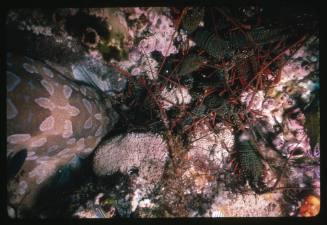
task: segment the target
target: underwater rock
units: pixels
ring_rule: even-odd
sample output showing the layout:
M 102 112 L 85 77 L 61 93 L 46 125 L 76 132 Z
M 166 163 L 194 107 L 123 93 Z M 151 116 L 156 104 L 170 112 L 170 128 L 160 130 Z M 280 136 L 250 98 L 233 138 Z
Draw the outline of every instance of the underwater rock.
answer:
M 313 81 L 316 77 L 309 75 L 317 71 L 318 66 L 316 62 L 308 63 L 308 59 L 312 52 L 309 47 L 310 39 L 290 57 L 281 69 L 281 77 L 279 82 L 266 93 L 262 91 L 242 91 L 240 101 L 245 104 L 248 110 L 255 110 L 260 113 L 254 115 L 257 120 L 267 121 L 264 128 L 267 132 L 274 133 L 274 137 L 272 143 L 276 149 L 284 155 L 291 156 L 292 159 L 298 158 L 302 158 L 310 152 L 317 143 L 309 142 L 310 129 L 305 129 L 311 118 L 309 114 L 304 116 L 305 109 L 301 104 L 306 104 L 313 98 L 316 90 L 319 89 L 319 83 Z M 302 118 L 291 119 L 293 114 L 298 114 Z M 308 120 L 304 124 L 303 120 Z
M 167 110 L 171 108 L 172 106 L 177 105 L 187 104 L 191 102 L 192 98 L 187 88 L 183 87 L 174 88 L 170 90 L 169 90 L 165 87 L 161 93 L 161 98 L 162 107 Z
M 159 63 L 153 57 L 154 53 L 161 57 L 170 56 L 178 53 L 178 45 L 175 41 L 180 42 L 182 36 L 176 31 L 168 8 L 162 8 L 152 7 L 150 8 L 122 8 L 121 11 L 128 15 L 132 12 L 137 14 L 135 15 L 125 16 L 128 30 L 128 34 L 132 41 L 129 41 L 134 44 L 128 48 L 133 50 L 128 52 L 137 51 L 138 53 L 137 59 L 129 57 L 129 63 L 124 65 L 124 69 L 132 71 L 132 75 L 136 76 L 144 73 L 150 80 L 154 80 L 158 79 L 158 73 Z M 136 62 L 140 60 L 140 63 Z M 184 35 L 185 39 L 186 35 Z
M 109 209 L 105 210 L 103 208 L 100 203 L 100 199 L 103 198 L 104 194 L 105 193 L 100 193 L 98 194 L 97 194 L 93 201 L 89 200 L 86 205 L 86 207 L 80 206 L 77 211 L 73 214 L 73 217 L 82 218 L 110 218 L 114 217 L 117 213 L 117 211 L 115 207 L 111 206 Z
M 228 164 L 228 160 L 230 156 L 229 150 L 234 146 L 234 138 L 233 131 L 222 123 L 216 124 L 215 128 L 216 132 L 207 125 L 205 121 L 197 124 L 192 131 L 189 136 L 187 151 L 182 157 L 176 169 L 172 171 L 173 168 L 167 168 L 167 174 L 164 181 L 164 185 L 160 188 L 159 200 L 163 205 L 162 210 L 170 209 L 168 211 L 171 216 L 183 217 L 186 216 L 192 217 L 199 216 L 204 216 L 215 197 L 221 190 L 220 185 L 227 174 Z
M 151 57 L 142 57 L 141 61 L 141 65 L 143 65 L 139 68 L 144 71 L 147 76 L 150 80 L 157 80 L 159 75 L 158 76 L 159 65 L 157 61 Z
M 129 33 L 128 30 L 128 25 L 125 18 L 124 14 L 120 8 L 92 8 L 90 9 L 89 10 L 89 14 L 92 15 L 96 16 L 97 18 L 101 18 L 101 20 L 106 22 L 107 29 L 109 32 L 109 36 L 106 40 L 105 38 L 103 45 L 104 43 L 106 47 L 115 47 L 119 52 L 120 50 L 122 54 L 127 52 L 132 48 L 133 44 L 133 39 Z
M 229 151 L 233 148 L 234 142 L 233 130 L 221 123 L 217 123 L 215 126 L 215 130 L 218 132 L 212 131 L 206 124 L 202 124 L 198 125 L 192 134 L 190 141 L 191 143 L 188 153 L 189 157 L 201 156 L 205 157 L 209 161 L 218 169 L 223 169 L 226 165 L 226 160 L 229 156 Z
M 227 166 L 227 160 L 229 157 L 229 150 L 234 146 L 234 139 L 232 130 L 220 123 L 215 126 L 218 132 L 212 132 L 206 124 L 199 124 L 194 131 L 191 136 L 189 149 L 186 155 L 186 159 L 185 166 L 188 167 L 182 176 L 185 179 L 191 179 L 195 182 L 192 187 L 187 187 L 187 190 L 194 194 L 196 193 L 206 195 L 213 193 L 217 184 L 215 177 L 222 175 L 224 170 Z
M 37 35 L 31 31 L 25 30 L 21 30 L 14 27 L 8 26 L 6 40 L 7 46 L 9 51 L 16 52 L 33 58 L 47 60 L 66 66 L 70 63 L 78 60 L 81 56 L 85 54 L 85 50 L 77 40 L 71 36 L 67 34 L 63 35 L 58 35 L 52 34 L 51 36 L 43 35 Z
M 240 101 L 243 102 L 244 102 L 248 109 L 259 110 L 262 108 L 262 104 L 264 100 L 264 93 L 263 91 L 259 91 L 255 93 L 253 91 L 251 92 L 242 92 L 241 96 L 240 97 Z
M 60 23 L 53 23 L 49 17 L 50 12 L 44 12 L 41 10 L 32 10 L 21 9 L 17 10 L 9 10 L 6 25 L 6 42 L 8 51 L 16 52 L 23 55 L 37 59 L 49 60 L 56 63 L 66 66 L 70 63 L 76 60 L 85 53 L 85 49 L 78 40 L 74 38 L 64 31 Z M 53 14 L 59 16 L 58 11 Z
M 55 70 L 42 62 L 26 57 L 22 57 L 7 53 L 7 60 L 7 156 L 14 155 L 23 149 L 27 150 L 27 157 L 15 177 L 8 182 L 8 195 L 10 204 L 24 208 L 28 208 L 32 206 L 38 193 L 57 169 L 67 164 L 76 154 L 80 154 L 84 157 L 92 152 L 106 133 L 111 130 L 117 121 L 117 113 L 111 108 L 106 109 L 99 96 L 92 88 L 77 84 L 60 74 Z
M 219 213 L 226 217 L 263 217 L 261 216 L 270 217 L 278 217 L 283 216 L 283 212 L 280 203 L 281 197 L 282 199 L 282 194 L 278 192 L 276 193 L 268 193 L 260 195 L 256 195 L 252 193 L 238 194 L 240 193 L 231 193 L 228 191 L 223 191 L 214 199 L 213 203 L 207 213 L 212 215 L 215 213 Z
M 283 67 L 281 71 L 281 78 L 279 86 L 280 85 L 285 85 L 287 82 L 292 81 L 300 81 L 307 76 L 316 69 L 316 63 L 307 63 L 309 64 L 303 63 L 306 61 L 305 56 L 306 58 L 309 53 L 307 52 L 309 51 L 307 47 L 303 46 L 293 55 Z
M 145 54 L 149 54 L 154 51 L 158 51 L 164 56 L 168 56 L 172 54 L 176 54 L 178 52 L 176 46 L 170 42 L 173 37 L 174 32 L 176 31 L 173 25 L 172 19 L 165 15 L 155 8 L 149 8 L 142 13 L 148 21 L 149 26 L 146 26 L 146 30 L 148 32 L 139 43 L 138 47 L 141 52 Z M 135 32 L 132 27 L 132 30 L 136 33 L 140 31 L 135 30 Z
M 134 177 L 131 185 L 133 193 L 131 202 L 133 211 L 135 210 L 139 201 L 154 190 L 160 181 L 164 171 L 164 167 L 168 157 L 168 148 L 162 137 L 159 135 L 148 133 L 130 133 L 125 136 L 121 135 L 105 142 L 99 146 L 95 153 L 93 161 L 93 169 L 96 175 L 101 177 L 104 176 L 109 176 L 117 172 Z
M 305 16 L 298 14 L 299 21 L 277 21 L 266 17 L 266 9 L 251 7 L 223 7 L 203 8 L 159 7 L 83 9 L 11 9 L 6 19 L 6 46 L 8 50 L 31 58 L 20 58 L 9 54 L 7 62 L 7 139 L 8 201 L 7 212 L 10 217 L 68 217 L 91 218 L 128 217 L 185 217 L 274 216 L 304 216 L 317 215 L 320 195 L 320 162 L 319 109 L 306 111 L 319 89 L 319 58 L 317 37 L 312 37 L 311 44 L 292 45 L 297 41 L 301 44 L 308 32 L 304 29 L 297 33 Z M 121 119 L 113 131 L 118 115 L 112 108 L 117 107 Z M 98 146 L 109 130 L 110 139 Z M 166 142 L 158 132 L 165 134 Z

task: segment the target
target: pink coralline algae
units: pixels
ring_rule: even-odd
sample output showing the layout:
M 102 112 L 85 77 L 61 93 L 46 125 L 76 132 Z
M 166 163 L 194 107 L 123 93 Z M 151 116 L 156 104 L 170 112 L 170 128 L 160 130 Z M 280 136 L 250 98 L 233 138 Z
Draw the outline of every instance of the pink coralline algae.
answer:
M 130 33 L 136 34 L 140 36 L 145 30 L 150 34 L 144 34 L 143 39 L 138 43 L 138 47 L 140 51 L 144 54 L 149 54 L 154 51 L 158 51 L 164 56 L 168 56 L 172 54 L 177 54 L 177 49 L 175 45 L 170 43 L 173 38 L 173 34 L 175 33 L 175 29 L 173 25 L 172 20 L 167 16 L 158 11 L 154 8 L 149 8 L 144 10 L 140 8 L 135 8 L 134 11 L 136 13 L 128 17 L 129 20 L 135 21 L 138 26 L 134 26 L 130 27 Z M 139 24 L 138 20 L 142 15 L 149 21 L 148 25 L 143 25 Z M 144 28 L 140 29 L 140 26 Z

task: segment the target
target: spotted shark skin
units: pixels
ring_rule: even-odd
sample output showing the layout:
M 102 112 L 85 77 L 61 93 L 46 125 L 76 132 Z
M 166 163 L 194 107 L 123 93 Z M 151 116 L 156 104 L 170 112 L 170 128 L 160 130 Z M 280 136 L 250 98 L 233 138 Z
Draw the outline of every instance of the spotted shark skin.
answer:
M 8 53 L 6 74 L 7 80 L 7 148 L 7 156 L 14 154 L 22 149 L 27 149 L 27 156 L 24 163 L 15 178 L 8 181 L 8 195 L 10 204 L 28 207 L 32 205 L 36 194 L 46 182 L 56 171 L 59 167 L 64 165 L 76 155 L 86 155 L 91 153 L 114 123 L 112 113 L 105 108 L 98 93 L 90 87 L 76 83 L 44 63 L 27 57 L 19 56 Z

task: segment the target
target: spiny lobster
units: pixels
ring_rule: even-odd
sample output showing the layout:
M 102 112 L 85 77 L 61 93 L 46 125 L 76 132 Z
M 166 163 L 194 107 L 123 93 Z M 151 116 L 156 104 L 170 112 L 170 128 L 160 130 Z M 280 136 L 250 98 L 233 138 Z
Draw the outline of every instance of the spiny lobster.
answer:
M 268 43 L 271 43 L 291 37 L 294 35 L 288 27 L 279 27 L 275 28 L 257 27 L 251 29 L 244 32 L 237 31 L 231 32 L 222 32 L 218 34 L 209 30 L 204 26 L 199 27 L 200 21 L 204 20 L 205 9 L 197 6 L 188 10 L 182 20 L 182 29 L 186 30 L 189 36 L 196 44 L 196 46 L 205 51 L 210 56 L 219 61 L 226 58 L 235 58 L 240 50 L 247 49 L 255 49 L 256 46 L 263 46 Z M 265 169 L 262 159 L 257 149 L 251 132 L 247 129 L 239 131 L 242 126 L 239 116 L 233 105 L 226 101 L 221 102 L 207 98 L 206 101 L 208 106 L 212 105 L 216 114 L 222 116 L 224 121 L 230 121 L 235 129 L 235 153 L 240 169 L 242 179 L 248 181 L 252 189 L 257 193 L 263 193 L 272 189 L 272 187 L 267 187 L 262 180 Z M 253 60 L 257 60 L 254 57 L 250 64 L 251 69 L 240 68 L 241 62 L 236 69 L 237 76 L 251 74 L 255 74 L 258 70 L 256 62 L 252 63 Z M 245 59 L 250 56 L 246 56 L 241 59 Z M 243 67 L 248 67 L 243 63 Z M 228 115 L 226 117 L 226 111 Z
M 288 28 L 270 28 L 258 27 L 250 30 L 245 33 L 241 32 L 223 33 L 218 36 L 215 32 L 211 32 L 204 27 L 198 27 L 200 22 L 204 19 L 204 7 L 195 7 L 188 10 L 182 21 L 182 28 L 187 31 L 187 32 L 191 38 L 196 43 L 198 47 L 204 50 L 211 56 L 219 60 L 223 59 L 225 57 L 230 57 L 234 55 L 237 50 L 244 48 L 252 47 L 255 45 L 262 45 L 280 40 L 290 36 L 292 32 L 289 31 Z
M 261 160 L 260 156 L 253 143 L 251 139 L 249 131 L 245 131 L 241 132 L 237 132 L 235 136 L 235 143 L 236 157 L 239 164 L 240 168 L 241 175 L 243 179 L 248 180 L 251 187 L 255 192 L 259 193 L 263 191 L 262 189 L 266 189 L 266 187 L 263 188 L 262 177 L 264 170 L 264 166 Z

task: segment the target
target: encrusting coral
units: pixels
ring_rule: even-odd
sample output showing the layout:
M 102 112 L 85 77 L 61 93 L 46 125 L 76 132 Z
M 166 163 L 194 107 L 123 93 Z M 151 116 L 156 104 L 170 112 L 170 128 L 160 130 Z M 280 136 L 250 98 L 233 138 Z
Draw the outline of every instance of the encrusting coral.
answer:
M 107 141 L 100 145 L 95 154 L 93 161 L 93 170 L 97 176 L 108 176 L 118 172 L 126 175 L 136 173 L 136 178 L 133 180 L 132 189 L 134 197 L 132 200 L 132 210 L 134 211 L 139 201 L 147 195 L 151 193 L 160 181 L 163 174 L 168 155 L 167 145 L 161 136 L 149 133 L 131 133 L 124 136 L 119 136 Z

